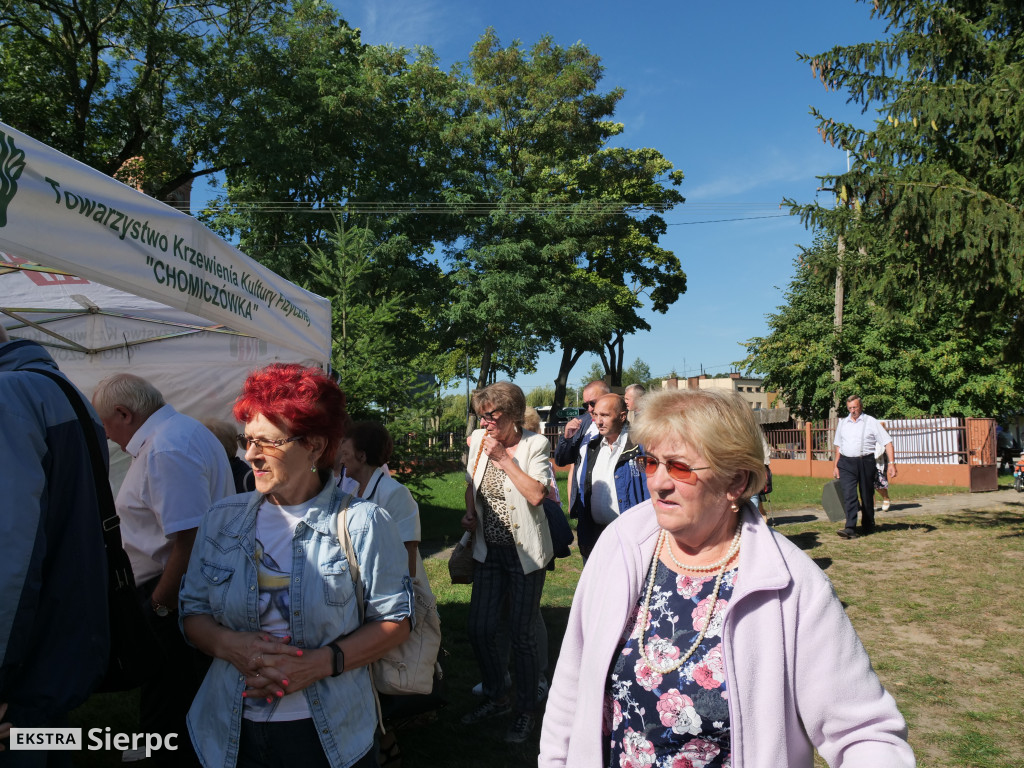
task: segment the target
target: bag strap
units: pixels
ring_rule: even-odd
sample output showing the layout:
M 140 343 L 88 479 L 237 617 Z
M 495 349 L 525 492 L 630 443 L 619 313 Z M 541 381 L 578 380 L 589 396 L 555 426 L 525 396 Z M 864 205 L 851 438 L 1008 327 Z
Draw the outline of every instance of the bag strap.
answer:
M 45 376 L 56 383 L 64 393 L 76 414 L 88 448 L 93 473 L 97 504 L 108 567 L 108 578 L 114 578 L 118 589 L 135 589 L 135 581 L 129 559 L 125 553 L 119 528 L 120 523 L 102 454 L 93 421 L 79 391 L 64 377 L 52 371 L 37 369 L 23 369 Z
M 52 371 L 37 369 L 22 369 L 45 376 L 53 381 L 61 388 L 75 412 L 84 434 L 90 457 L 105 547 L 109 553 L 123 547 L 119 529 L 120 523 L 108 478 L 108 474 L 103 462 L 99 441 L 91 416 L 77 389 L 64 377 Z M 119 582 L 122 576 L 118 573 Z
M 355 555 L 350 533 L 347 524 L 347 511 L 353 496 L 348 492 L 342 500 L 337 517 L 337 534 L 349 563 L 350 571 L 353 580 L 361 627 L 365 620 L 364 609 L 364 592 L 361 579 L 360 567 Z M 386 733 L 383 719 L 380 700 L 374 679 L 372 665 L 366 665 L 369 673 L 371 690 L 373 694 L 378 722 L 382 734 Z

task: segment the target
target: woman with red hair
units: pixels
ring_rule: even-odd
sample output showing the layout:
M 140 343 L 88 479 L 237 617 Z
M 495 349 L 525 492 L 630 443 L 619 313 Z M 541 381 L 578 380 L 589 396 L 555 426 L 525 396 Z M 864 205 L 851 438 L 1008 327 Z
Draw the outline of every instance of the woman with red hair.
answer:
M 329 480 L 346 419 L 344 394 L 322 370 L 276 363 L 249 375 L 233 413 L 246 426 L 239 440 L 253 469 L 255 492 L 231 497 L 211 507 L 200 528 L 180 596 L 182 628 L 189 641 L 215 659 L 187 717 L 190 735 L 203 766 L 377 766 L 377 719 L 368 665 L 409 637 L 412 594 L 405 548 L 394 522 L 377 506 L 343 493 Z M 363 605 L 359 605 L 351 568 L 338 535 L 338 514 L 348 501 L 347 524 L 362 581 Z

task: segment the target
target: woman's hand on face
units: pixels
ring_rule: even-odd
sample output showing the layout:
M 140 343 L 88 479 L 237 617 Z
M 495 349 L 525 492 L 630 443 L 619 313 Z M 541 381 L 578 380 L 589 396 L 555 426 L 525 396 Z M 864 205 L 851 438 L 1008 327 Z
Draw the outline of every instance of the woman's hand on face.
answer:
M 486 435 L 483 439 L 482 448 L 490 460 L 495 464 L 499 466 L 507 459 L 509 455 L 504 445 L 490 435 Z

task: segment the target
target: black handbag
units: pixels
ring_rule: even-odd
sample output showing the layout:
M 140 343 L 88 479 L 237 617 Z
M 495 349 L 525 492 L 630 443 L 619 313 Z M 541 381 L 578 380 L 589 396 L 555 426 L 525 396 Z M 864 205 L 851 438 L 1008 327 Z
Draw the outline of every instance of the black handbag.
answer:
M 36 373 L 46 376 L 59 385 L 74 409 L 83 430 L 91 461 L 108 568 L 108 612 L 110 636 L 110 650 L 107 672 L 95 692 L 113 692 L 130 690 L 139 687 L 148 678 L 152 663 L 152 649 L 157 646 L 157 640 L 146 620 L 137 593 L 130 561 L 123 547 L 119 527 L 119 520 L 93 421 L 78 391 L 63 377 L 51 371 L 32 369 Z
M 571 553 L 570 547 L 574 540 L 574 534 L 560 504 L 549 498 L 545 498 L 543 504 L 552 540 L 554 554 L 556 558 L 568 557 Z

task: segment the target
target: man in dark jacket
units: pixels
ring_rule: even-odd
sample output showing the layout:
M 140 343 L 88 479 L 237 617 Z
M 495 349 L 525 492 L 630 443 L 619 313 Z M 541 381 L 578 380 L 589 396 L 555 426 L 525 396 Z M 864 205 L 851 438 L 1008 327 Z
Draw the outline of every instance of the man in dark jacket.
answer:
M 583 451 L 581 487 L 573 506 L 578 520 L 577 533 L 581 554 L 587 558 L 604 529 L 621 513 L 649 498 L 645 473 L 636 466 L 635 459 L 644 451 L 630 440 L 626 405 L 622 395 L 608 394 L 598 399 L 591 414 L 598 433 L 587 442 Z
M 571 466 L 569 484 L 569 505 L 572 510 L 577 495 L 579 482 L 581 475 L 581 449 L 597 432 L 592 420 L 593 410 L 599 398 L 611 392 L 608 384 L 602 380 L 595 380 L 587 384 L 583 391 L 584 404 L 587 409 L 587 413 L 568 422 L 558 440 L 554 452 L 555 464 L 560 467 Z
M 0 483 L 3 502 L 0 511 L 0 703 L 9 705 L 3 720 L 17 727 L 66 727 L 68 713 L 87 699 L 106 669 L 109 646 L 106 564 L 96 489 L 83 428 L 67 396 L 57 384 L 32 370 L 59 371 L 51 356 L 36 342 L 10 339 L 0 325 Z M 15 751 L 5 755 L 5 765 L 70 765 L 69 752 Z M 106 441 L 99 420 L 83 396 L 99 440 L 103 458 L 107 462 Z

